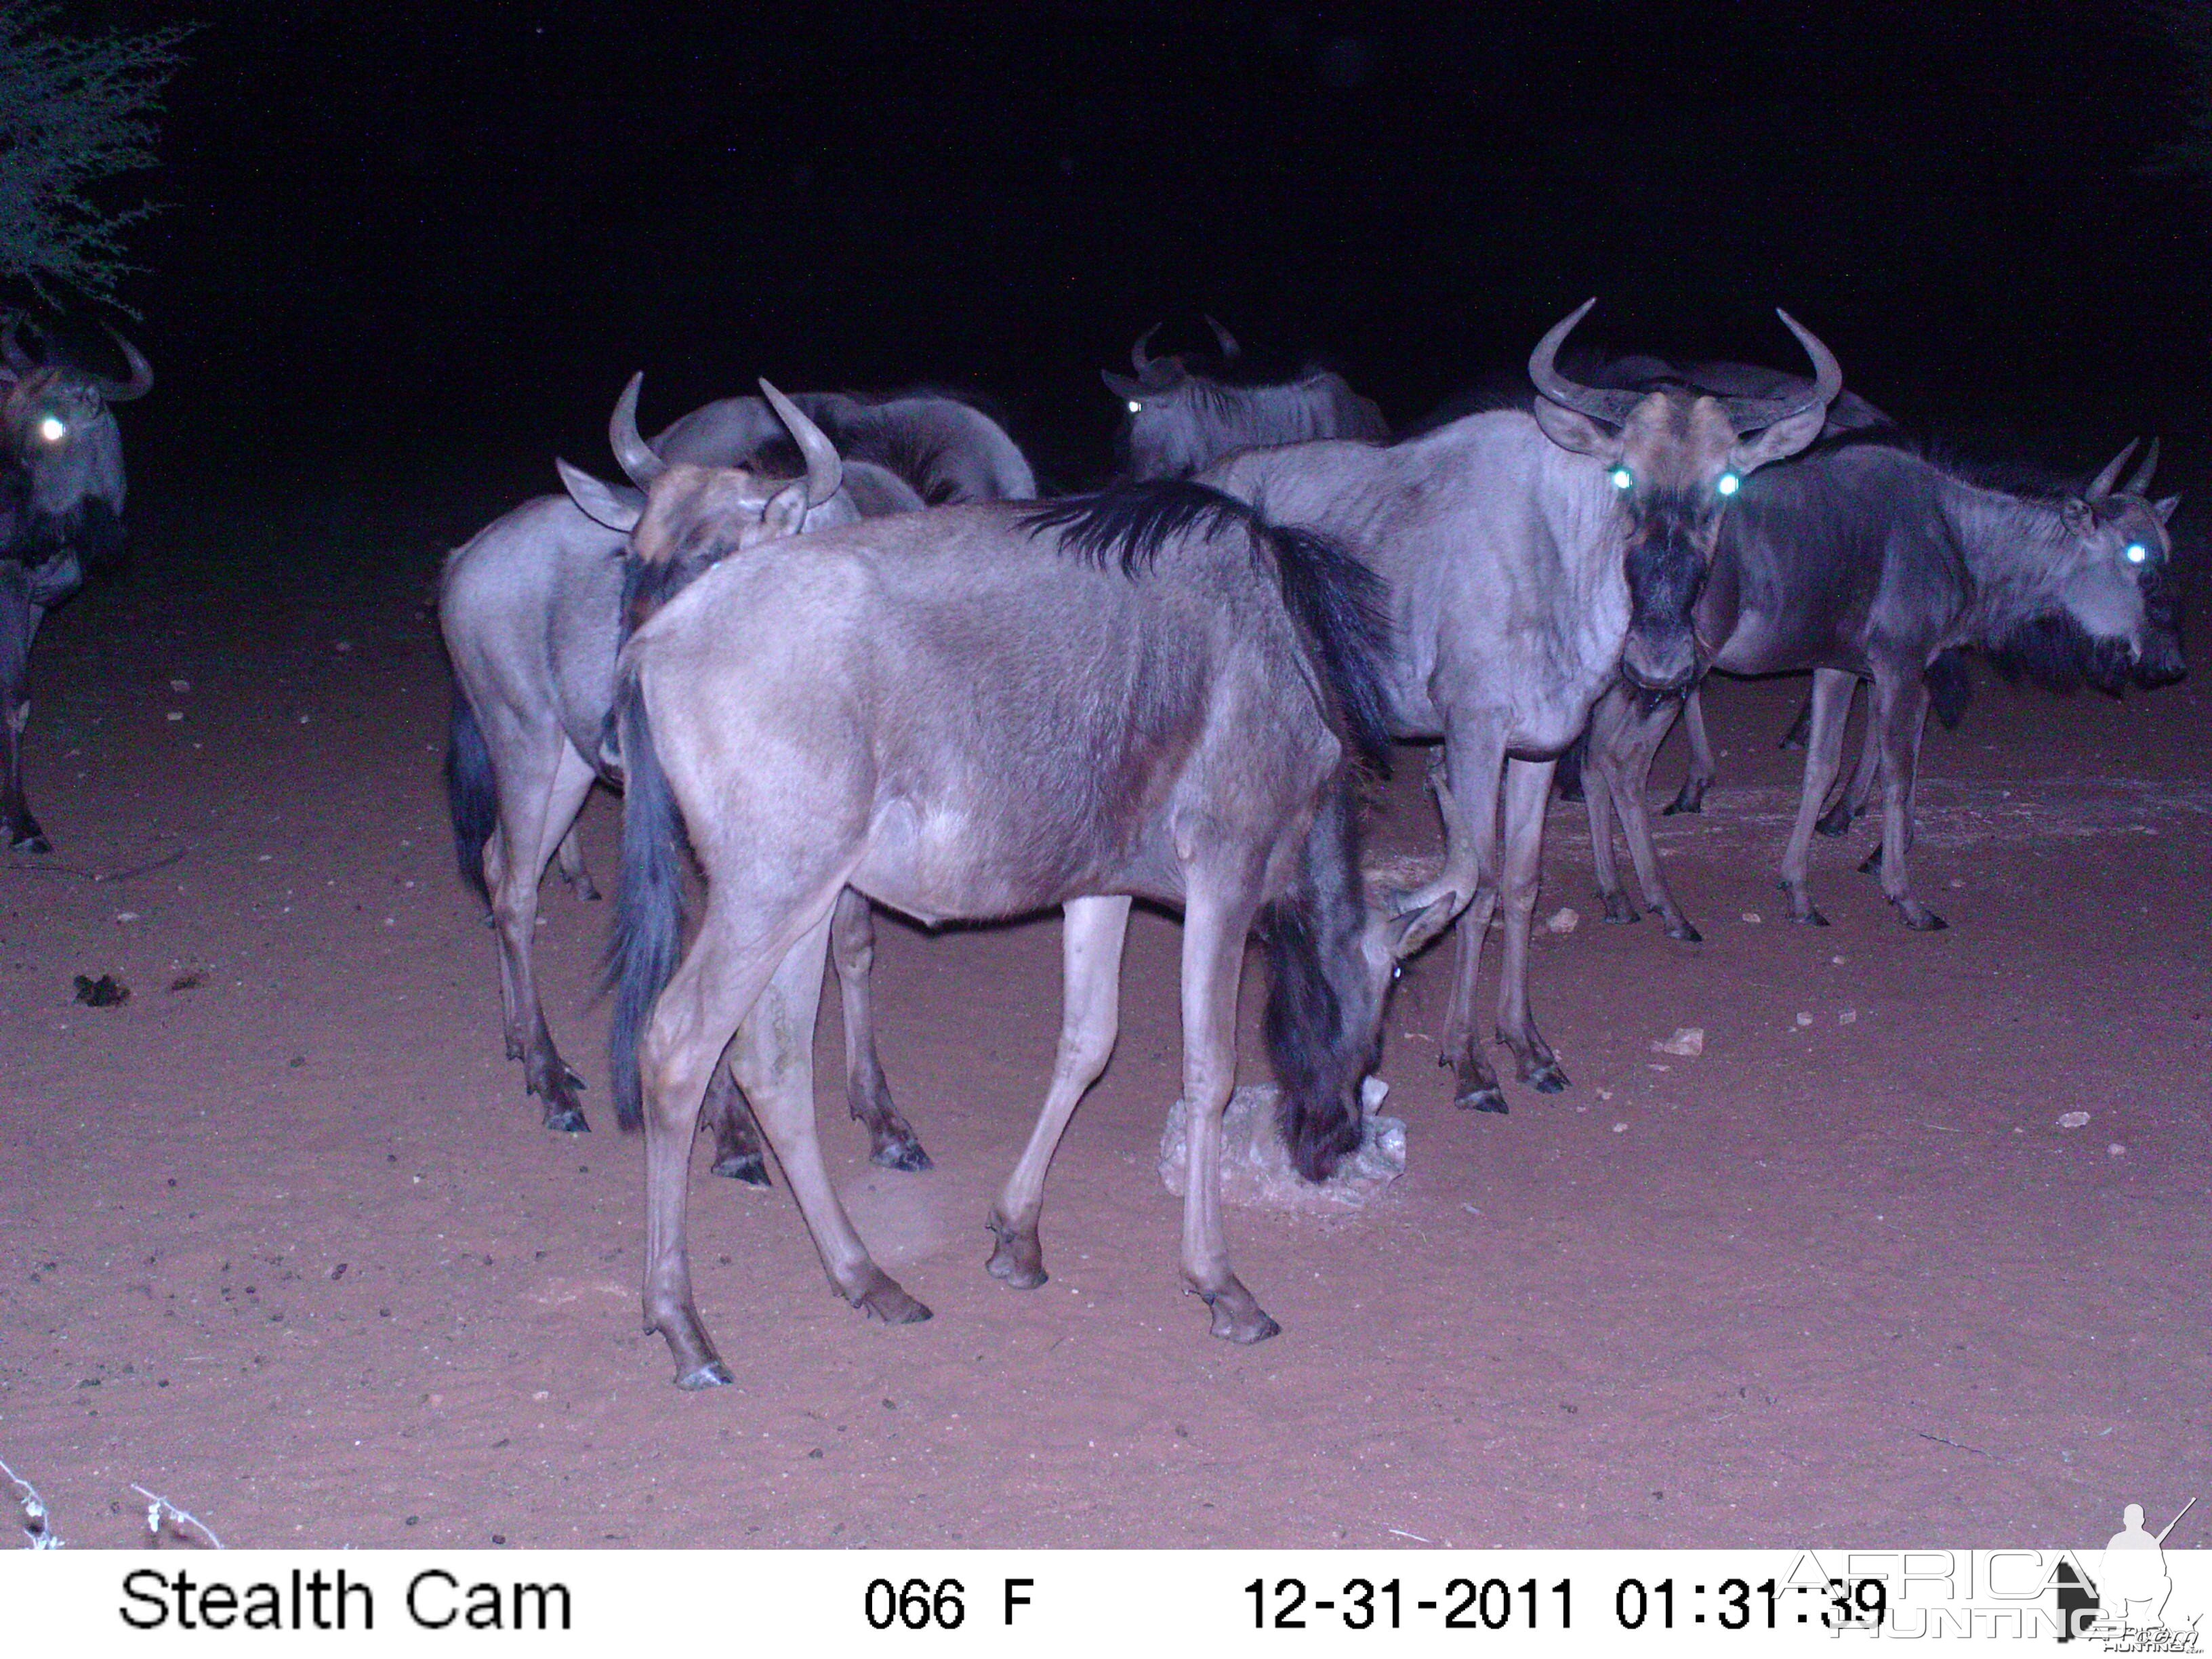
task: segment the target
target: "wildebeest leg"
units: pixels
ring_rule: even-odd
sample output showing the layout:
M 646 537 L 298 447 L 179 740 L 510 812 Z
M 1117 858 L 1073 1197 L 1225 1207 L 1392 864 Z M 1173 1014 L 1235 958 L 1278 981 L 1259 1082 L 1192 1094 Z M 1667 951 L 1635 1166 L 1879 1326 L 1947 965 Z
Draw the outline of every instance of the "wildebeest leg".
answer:
M 565 884 L 582 900 L 597 902 L 602 896 L 592 880 L 582 854 L 576 826 L 573 822 L 558 844 L 558 867 Z
M 1186 1104 L 1188 1151 L 1182 1245 L 1182 1269 L 1188 1285 L 1209 1304 L 1212 1334 L 1243 1345 L 1264 1340 L 1281 1329 L 1231 1271 L 1222 1224 L 1220 1195 L 1223 1115 L 1235 1081 L 1237 1008 L 1244 945 L 1255 909 L 1249 898 L 1218 893 L 1196 882 L 1187 902 L 1182 944 L 1181 998 L 1184 1037 L 1183 1098 Z
M 1848 833 L 1850 824 L 1866 811 L 1879 769 L 1881 749 L 1880 726 L 1872 712 L 1872 696 L 1863 737 L 1861 753 L 1854 775 L 1846 787 L 1835 794 L 1834 799 L 1816 826 L 1820 835 L 1838 839 Z
M 1808 745 L 1814 714 L 1814 699 L 1809 696 L 1777 746 L 1779 750 L 1806 749 Z
M 763 1188 L 771 1185 L 757 1128 L 731 1064 L 718 1065 L 708 1085 L 702 1110 L 703 1127 L 713 1133 L 715 1158 L 710 1170 L 714 1175 Z
M 1702 713 L 1701 687 L 1693 687 L 1685 702 L 1684 716 L 1691 753 L 1688 774 L 1676 797 L 1662 811 L 1662 815 L 1701 813 L 1704 796 L 1716 777 L 1717 767 Z
M 1528 943 L 1540 882 L 1542 833 L 1554 762 L 1513 759 L 1507 765 L 1504 788 L 1505 844 L 1499 888 L 1504 913 L 1504 940 L 1501 968 L 1497 1035 L 1515 1053 L 1519 1079 L 1540 1092 L 1558 1092 L 1568 1086 L 1567 1078 L 1533 1021 L 1528 1005 Z
M 22 775 L 22 740 L 28 720 L 28 655 L 41 612 L 30 600 L 27 576 L 20 562 L 0 561 L 0 836 L 12 851 L 47 854 L 52 848 L 27 805 Z
M 1810 899 L 1808 878 L 1811 838 L 1820 806 L 1838 769 L 1844 724 L 1856 678 L 1847 672 L 1817 669 L 1811 699 L 1812 721 L 1800 799 L 1791 834 L 1782 862 L 1782 884 L 1789 897 L 1790 920 L 1817 926 L 1827 924 Z
M 1647 712 L 1638 711 L 1634 697 L 1624 695 L 1618 740 L 1613 744 L 1607 763 L 1608 783 L 1618 809 L 1646 906 L 1662 915 L 1668 938 L 1685 942 L 1698 942 L 1702 936 L 1686 920 L 1667 886 L 1650 823 L 1646 798 L 1650 769 L 1680 706 L 1670 699 L 1662 701 Z
M 1917 763 L 1929 701 L 1924 678 L 1916 674 L 1894 676 L 1877 672 L 1870 711 L 1881 735 L 1885 805 L 1881 869 L 1883 893 L 1900 910 L 1907 925 L 1917 931 L 1941 931 L 1948 925 L 1911 894 L 1906 860 L 1912 841 L 1912 797 L 1917 775 Z
M 1623 739 L 1623 729 L 1631 719 L 1629 693 L 1618 684 L 1603 695 L 1594 709 L 1586 743 L 1583 771 L 1595 773 L 1596 783 L 1585 787 L 1583 798 L 1589 825 L 1594 872 L 1607 921 L 1621 925 L 1640 921 L 1640 915 L 1621 886 L 1613 853 L 1614 796 L 1612 779 L 1615 769 L 1613 752 Z
M 1462 725 L 1447 744 L 1448 780 L 1431 777 L 1446 829 L 1447 848 L 1444 874 L 1422 891 L 1471 893 L 1457 924 L 1454 983 L 1447 1015 L 1440 1063 L 1455 1071 L 1456 1106 L 1467 1109 L 1504 1114 L 1508 1105 L 1479 1035 L 1475 996 L 1480 957 L 1498 891 L 1498 812 L 1504 755 L 1502 744 L 1487 726 L 1474 732 Z M 1409 909 L 1420 893 L 1401 903 Z
M 1125 897 L 1091 897 L 1070 901 L 1065 908 L 1063 1023 L 1051 1088 L 1027 1146 L 988 1217 L 987 1226 L 998 1241 L 986 1267 L 992 1275 L 1017 1288 L 1033 1288 L 1046 1282 L 1038 1230 L 1046 1176 L 1054 1151 L 1080 1098 L 1104 1069 L 1116 1039 L 1121 959 L 1131 901 Z
M 864 896 L 848 888 L 838 898 L 832 916 L 830 946 L 842 996 L 848 1108 L 852 1118 L 866 1125 L 872 1139 L 872 1161 L 882 1166 L 909 1172 L 927 1171 L 933 1162 L 893 1103 L 875 1046 L 872 1000 L 872 972 L 875 945 L 871 904 Z
M 773 1146 L 833 1286 L 853 1305 L 891 1325 L 929 1319 L 930 1310 L 908 1295 L 873 1262 L 835 1193 L 818 1146 L 811 1054 L 834 893 L 821 902 L 820 920 L 789 950 L 731 1045 L 732 1061 L 764 1134 Z
M 545 1127 L 581 1133 L 589 1127 L 575 1095 L 582 1082 L 562 1059 L 550 1035 L 534 981 L 533 949 L 538 885 L 561 839 L 565 836 L 593 781 L 594 771 L 563 738 L 555 737 L 557 748 L 543 744 L 526 770 L 520 744 L 501 744 L 509 769 L 499 775 L 499 825 L 485 851 L 485 872 L 499 942 L 508 1056 L 525 1062 L 526 1091 L 542 1100 Z

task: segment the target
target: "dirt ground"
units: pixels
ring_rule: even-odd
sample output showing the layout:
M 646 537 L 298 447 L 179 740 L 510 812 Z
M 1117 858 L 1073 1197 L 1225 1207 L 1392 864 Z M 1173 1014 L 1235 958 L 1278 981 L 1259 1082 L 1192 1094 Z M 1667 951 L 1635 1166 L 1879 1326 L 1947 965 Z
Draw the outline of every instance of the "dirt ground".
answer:
M 1375 1207 L 1335 1218 L 1231 1212 L 1237 1264 L 1285 1333 L 1249 1351 L 1214 1341 L 1176 1272 L 1177 1211 L 1153 1166 L 1178 1071 L 1172 921 L 1140 915 L 1131 934 L 1121 1048 L 1063 1148 L 1044 1218 L 1048 1285 L 1014 1293 L 985 1276 L 982 1217 L 1040 1099 L 1057 1035 L 1057 924 L 927 933 L 886 922 L 876 980 L 886 1066 L 938 1169 L 919 1177 L 874 1170 L 840 1105 L 834 1012 L 821 1033 L 827 1142 L 861 1231 L 936 1319 L 891 1330 L 830 1295 L 788 1196 L 696 1176 L 693 1237 L 702 1307 L 739 1382 L 699 1397 L 674 1390 L 664 1344 L 639 1332 L 641 1146 L 613 1132 L 589 987 L 608 917 L 549 882 L 539 956 L 556 1034 L 591 1083 L 595 1134 L 549 1136 L 501 1048 L 493 943 L 454 878 L 440 785 L 447 678 L 429 611 L 437 551 L 504 501 L 394 505 L 372 481 L 253 526 L 149 514 L 137 574 L 58 615 L 35 659 L 32 794 L 58 850 L 0 872 L 0 1456 L 40 1487 L 71 1543 L 124 1545 L 142 1524 L 133 1481 L 167 1494 L 237 1546 L 1753 1546 L 2081 1544 L 2110 1534 L 2124 1502 L 2164 1517 L 2212 1481 L 2212 1141 L 2206 1065 L 2212 786 L 2205 685 L 2063 702 L 1984 683 L 1962 729 L 1929 739 L 1918 882 L 1951 931 L 1911 934 L 1852 866 L 1869 837 L 1817 844 L 1824 932 L 1784 924 L 1773 878 L 1796 757 L 1775 750 L 1801 684 L 1726 687 L 1710 699 L 1724 774 L 1703 818 L 1661 821 L 1672 878 L 1705 944 L 1598 921 L 1579 808 L 1555 807 L 1543 908 L 1583 916 L 1536 949 L 1535 1006 L 1576 1086 L 1548 1098 L 1514 1086 L 1509 1117 L 1458 1114 L 1435 1055 L 1449 956 L 1432 951 L 1402 981 L 1383 1068 L 1409 1129 L 1410 1170 Z M 1418 853 L 1436 834 L 1409 750 L 1375 838 Z M 588 808 L 587 850 L 611 888 L 615 803 Z M 74 1003 L 77 974 L 126 982 L 122 1006 Z M 1653 1051 L 1680 1026 L 1705 1030 L 1697 1058 Z

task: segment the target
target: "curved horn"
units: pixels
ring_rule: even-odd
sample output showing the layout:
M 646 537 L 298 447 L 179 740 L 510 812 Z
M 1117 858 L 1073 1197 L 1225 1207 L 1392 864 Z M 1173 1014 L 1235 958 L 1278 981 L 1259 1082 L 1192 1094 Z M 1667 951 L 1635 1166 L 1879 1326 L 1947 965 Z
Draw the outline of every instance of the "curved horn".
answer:
M 2132 439 L 2096 477 L 2085 489 L 2083 498 L 2087 500 L 2101 499 L 2110 495 L 2121 472 L 2135 453 L 2140 442 L 2140 439 Z
M 806 497 L 809 507 L 821 506 L 836 494 L 842 483 L 843 464 L 837 450 L 826 435 L 786 396 L 763 377 L 758 383 L 764 396 L 793 436 L 807 464 Z
M 21 347 L 18 336 L 24 315 L 19 311 L 10 311 L 3 332 L 0 332 L 0 356 L 3 356 L 7 366 L 20 376 L 34 373 L 41 365 Z
M 117 331 L 103 321 L 102 326 L 123 353 L 131 370 L 131 379 L 125 382 L 102 376 L 89 377 L 105 401 L 110 404 L 128 402 L 141 398 L 152 389 L 154 378 L 150 365 L 142 353 Z
M 1210 314 L 1206 314 L 1204 319 L 1214 334 L 1224 361 L 1232 361 L 1241 356 L 1241 345 L 1233 334 L 1222 324 Z
M 1843 389 L 1843 376 L 1838 362 L 1824 343 L 1781 307 L 1776 313 L 1806 351 L 1815 368 L 1815 376 L 1808 390 L 1801 397 L 1773 399 L 1723 398 L 1719 400 L 1740 434 L 1759 430 L 1832 403 Z
M 1528 374 L 1539 393 L 1554 404 L 1613 426 L 1621 425 L 1645 394 L 1585 386 L 1567 379 L 1556 369 L 1556 354 L 1565 338 L 1596 302 L 1593 296 L 1544 334 L 1529 358 Z
M 2124 487 L 2124 493 L 2137 495 L 2146 495 L 2160 455 L 2160 439 L 2154 435 L 2145 453 L 2142 465 Z
M 1148 349 L 1150 341 L 1164 325 L 1157 323 L 1139 337 L 1132 347 L 1131 356 L 1132 365 L 1140 378 L 1149 377 L 1153 372 L 1153 360 Z
M 642 379 L 641 372 L 634 374 L 625 387 L 611 417 L 609 428 L 610 444 L 625 475 L 637 486 L 646 489 L 666 470 L 668 465 L 643 441 L 636 425 L 636 407 Z

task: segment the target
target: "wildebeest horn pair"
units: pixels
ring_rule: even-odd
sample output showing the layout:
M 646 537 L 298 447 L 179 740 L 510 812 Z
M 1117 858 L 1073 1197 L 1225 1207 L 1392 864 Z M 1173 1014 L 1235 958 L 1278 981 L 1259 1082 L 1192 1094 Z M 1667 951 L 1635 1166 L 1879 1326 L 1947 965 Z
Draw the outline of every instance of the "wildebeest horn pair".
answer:
M 1529 360 L 1529 375 L 1538 392 L 1549 401 L 1615 427 L 1620 426 L 1647 394 L 1639 392 L 1586 386 L 1565 378 L 1556 367 L 1557 353 L 1569 334 L 1596 302 L 1594 297 L 1553 326 L 1539 342 Z M 1843 379 L 1838 362 L 1822 343 L 1778 307 L 1777 314 L 1804 348 L 1815 367 L 1815 379 L 1804 396 L 1790 398 L 1717 398 L 1740 434 L 1764 429 L 1832 401 L 1842 389 Z
M 103 375 L 86 374 L 82 377 L 108 404 L 127 403 L 146 395 L 155 382 L 149 362 L 136 347 L 112 326 L 103 322 L 101 325 L 122 352 L 131 371 L 129 380 L 119 380 Z M 0 331 L 0 354 L 9 370 L 21 378 L 48 366 L 26 350 L 18 337 L 24 314 L 19 311 L 9 313 L 4 330 Z
M 2141 440 L 2131 440 L 2090 483 L 2085 493 L 2085 500 L 2099 500 L 2111 495 L 2120 473 L 2137 447 Z M 2138 469 L 2125 486 L 2123 493 L 2141 495 L 2148 491 L 2160 454 L 2160 439 L 2154 437 Z
M 1132 348 L 1131 364 L 1139 377 L 1148 381 L 1167 370 L 1168 365 L 1158 363 L 1149 352 L 1149 342 L 1164 325 L 1156 324 L 1138 338 Z M 1224 362 L 1233 361 L 1241 356 L 1241 343 L 1225 326 L 1210 314 L 1206 314 L 1205 319 L 1214 336 Z
M 818 507 L 834 496 L 842 483 L 843 467 L 838 451 L 819 428 L 775 386 L 763 378 L 759 382 L 763 395 L 791 434 L 806 463 L 806 497 L 808 507 Z M 647 488 L 666 471 L 668 464 L 644 441 L 636 424 L 636 407 L 642 373 L 633 374 L 612 412 L 609 430 L 611 444 L 625 475 L 640 488 Z

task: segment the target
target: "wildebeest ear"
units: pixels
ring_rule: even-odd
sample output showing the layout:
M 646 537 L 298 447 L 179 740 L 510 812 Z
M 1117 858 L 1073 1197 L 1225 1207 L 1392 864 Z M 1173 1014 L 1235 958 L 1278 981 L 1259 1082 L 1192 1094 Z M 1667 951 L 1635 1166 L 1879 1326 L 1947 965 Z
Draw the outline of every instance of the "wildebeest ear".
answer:
M 1771 462 L 1794 455 L 1811 444 L 1819 435 L 1826 419 L 1826 405 L 1822 404 L 1801 411 L 1768 427 L 1749 440 L 1740 439 L 1730 452 L 1730 469 L 1741 477 Z
M 2062 520 L 2069 531 L 2078 535 L 2086 535 L 2093 529 L 2095 520 L 2094 509 L 2081 497 L 2069 497 L 2061 504 Z
M 611 485 L 558 458 L 556 465 L 564 488 L 573 502 L 589 518 L 603 526 L 628 535 L 641 519 L 645 499 L 643 493 L 634 489 Z
M 1102 379 L 1115 396 L 1126 401 L 1141 401 L 1147 394 L 1142 385 L 1133 378 L 1110 371 L 1101 370 Z
M 2182 498 L 2180 495 L 2177 494 L 2163 499 L 2153 504 L 2153 510 L 2162 525 L 2168 522 L 2178 507 Z
M 1415 954 L 1442 933 L 1452 919 L 1456 893 L 1447 892 L 1418 912 L 1392 917 L 1384 928 L 1387 946 L 1394 960 L 1402 961 Z
M 769 501 L 763 514 L 763 540 L 779 539 L 801 533 L 808 510 L 806 487 L 804 480 L 799 480 L 780 489 Z
M 1553 442 L 1571 452 L 1590 455 L 1607 463 L 1619 460 L 1623 447 L 1620 435 L 1578 412 L 1540 396 L 1535 400 L 1532 410 L 1539 426 Z

